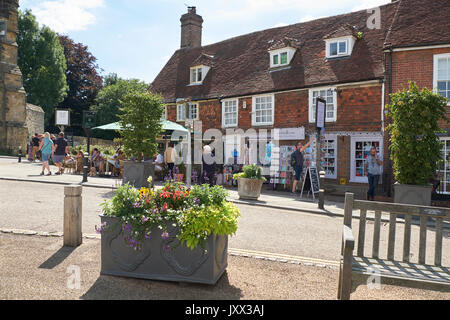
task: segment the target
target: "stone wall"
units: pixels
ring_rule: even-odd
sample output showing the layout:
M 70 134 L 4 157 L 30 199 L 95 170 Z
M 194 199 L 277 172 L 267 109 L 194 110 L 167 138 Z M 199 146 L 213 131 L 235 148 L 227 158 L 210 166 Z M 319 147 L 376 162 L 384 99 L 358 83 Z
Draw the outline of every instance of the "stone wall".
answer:
M 42 108 L 31 104 L 27 104 L 26 108 L 26 112 L 27 116 L 26 119 L 26 123 L 28 131 L 28 139 L 30 139 L 36 133 L 40 134 L 44 133 L 45 128 L 44 127 L 44 121 L 45 113 Z

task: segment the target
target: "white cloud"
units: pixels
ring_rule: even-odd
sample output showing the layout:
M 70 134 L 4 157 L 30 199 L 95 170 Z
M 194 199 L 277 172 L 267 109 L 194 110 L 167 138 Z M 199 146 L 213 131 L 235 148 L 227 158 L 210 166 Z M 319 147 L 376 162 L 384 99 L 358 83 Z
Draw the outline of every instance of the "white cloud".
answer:
M 288 24 L 283 22 L 281 22 L 277 24 L 272 27 L 273 28 L 283 27 L 288 26 Z
M 387 4 L 388 3 L 392 1 L 388 0 L 363 0 L 358 2 L 361 2 L 351 10 L 354 11 L 352 12 L 356 11 L 373 8 L 377 7 L 381 5 Z
M 66 33 L 70 31 L 75 31 L 86 30 L 88 26 L 94 24 L 96 21 L 96 17 L 90 10 L 104 6 L 104 0 L 53 0 L 51 1 L 44 1 L 33 7 L 32 10 L 40 24 L 43 24 L 48 26 L 55 31 L 61 33 Z

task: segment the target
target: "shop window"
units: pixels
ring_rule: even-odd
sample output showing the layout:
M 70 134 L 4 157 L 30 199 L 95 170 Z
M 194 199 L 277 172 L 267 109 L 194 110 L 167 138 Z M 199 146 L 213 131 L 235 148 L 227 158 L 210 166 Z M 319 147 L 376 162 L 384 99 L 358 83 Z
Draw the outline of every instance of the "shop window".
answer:
M 333 179 L 337 179 L 337 142 L 336 138 L 328 138 L 323 141 L 322 146 L 322 159 L 321 163 L 322 167 L 326 174 L 326 178 Z
M 364 166 L 370 153 L 370 148 L 375 147 L 380 158 L 383 159 L 382 152 L 382 138 L 369 138 L 371 137 L 362 138 L 358 137 L 352 139 L 351 152 L 351 181 L 353 182 L 368 183 L 367 178 L 364 174 Z
M 450 138 L 444 138 L 446 139 L 442 139 L 443 144 L 442 145 L 442 161 L 439 162 L 439 168 L 438 175 L 440 182 L 440 191 L 446 194 L 450 194 Z

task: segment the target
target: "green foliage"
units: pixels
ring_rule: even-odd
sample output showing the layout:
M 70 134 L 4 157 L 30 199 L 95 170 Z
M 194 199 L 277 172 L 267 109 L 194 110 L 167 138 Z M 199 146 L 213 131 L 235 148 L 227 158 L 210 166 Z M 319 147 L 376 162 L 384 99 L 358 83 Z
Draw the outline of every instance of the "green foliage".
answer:
M 162 97 L 148 92 L 140 92 L 134 91 L 125 96 L 122 104 L 120 117 L 121 127 L 123 128 L 120 132 L 125 153 L 129 155 L 133 155 L 137 157 L 138 162 L 142 161 L 142 155 L 151 157 L 157 152 L 157 145 L 156 140 L 161 131 L 161 120 L 164 110 L 164 105 L 162 102 Z
M 386 107 L 393 121 L 389 126 L 391 158 L 393 161 L 393 167 L 395 178 L 400 184 L 424 185 L 429 183 L 430 178 L 432 178 L 436 170 L 438 163 L 441 159 L 441 145 L 437 133 L 442 132 L 437 121 L 444 120 L 448 121 L 445 108 L 447 102 L 445 98 L 425 88 L 421 92 L 415 83 L 410 82 L 409 89 L 391 95 L 392 103 Z
M 49 127 L 54 116 L 54 108 L 67 97 L 68 87 L 66 80 L 66 74 L 67 66 L 63 48 L 60 44 L 56 33 L 46 26 L 40 28 L 35 17 L 29 9 L 24 12 L 19 11 L 18 26 L 19 31 L 17 36 L 18 50 L 18 64 L 23 76 L 23 84 L 27 94 L 27 102 L 40 106 L 45 110 L 45 126 Z
M 255 164 L 250 164 L 252 165 L 247 165 L 242 168 L 243 172 L 232 175 L 234 179 L 240 178 L 264 180 L 267 180 L 263 177 L 262 172 L 262 168 L 258 166 Z
M 192 250 L 198 246 L 204 247 L 205 242 L 210 235 L 231 235 L 236 234 L 240 213 L 235 205 L 226 201 L 226 192 L 221 186 L 210 187 L 206 185 L 189 189 L 180 183 L 168 183 L 164 188 L 156 190 L 145 188 L 138 190 L 127 184 L 120 187 L 116 192 L 112 200 L 107 201 L 102 205 L 105 216 L 118 217 L 122 225 L 122 230 L 125 242 L 136 250 L 140 250 L 143 240 L 156 236 L 160 236 L 164 239 L 175 237 Z M 101 232 L 107 231 L 107 226 L 103 225 L 96 231 Z

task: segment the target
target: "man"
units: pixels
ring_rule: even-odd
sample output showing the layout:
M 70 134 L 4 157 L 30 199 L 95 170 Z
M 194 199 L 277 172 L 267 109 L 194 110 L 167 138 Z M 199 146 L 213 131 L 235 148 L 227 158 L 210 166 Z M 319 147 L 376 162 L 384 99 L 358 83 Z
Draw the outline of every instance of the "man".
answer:
M 53 148 L 53 153 L 52 157 L 53 161 L 58 168 L 58 173 L 57 171 L 56 175 L 60 175 L 64 173 L 63 172 L 62 164 L 66 156 L 69 152 L 67 140 L 65 139 L 64 138 L 64 133 L 60 132 L 57 139 L 55 140 Z
M 369 189 L 367 193 L 367 200 L 374 201 L 375 190 L 380 178 L 382 162 L 378 157 L 376 148 L 372 147 L 370 150 L 370 153 L 364 165 L 364 174 L 368 177 Z
M 36 159 L 37 152 L 39 151 L 40 141 L 39 135 L 36 132 L 34 136 L 32 139 L 32 160 L 35 161 Z
M 167 166 L 169 171 L 173 174 L 173 170 L 176 156 L 176 152 L 174 148 L 174 144 L 175 143 L 171 142 L 169 143 L 169 147 L 165 150 L 163 158 L 164 158 L 164 162 L 165 162 Z
M 154 161 L 155 165 L 155 172 L 157 172 L 158 173 L 163 171 L 164 157 L 161 151 L 159 151 L 156 156 Z
M 299 142 L 295 148 L 295 151 L 292 153 L 291 158 L 291 164 L 295 172 L 295 178 L 293 184 L 292 193 L 295 193 L 297 188 L 298 182 L 300 181 L 302 172 L 303 170 L 303 166 L 304 160 L 303 153 L 310 145 L 313 141 L 314 139 L 313 136 L 307 144 L 303 146 L 301 142 Z

